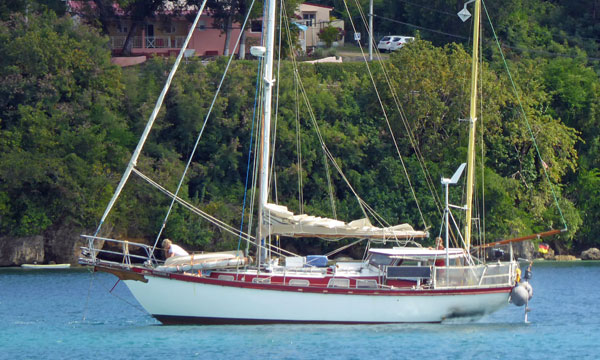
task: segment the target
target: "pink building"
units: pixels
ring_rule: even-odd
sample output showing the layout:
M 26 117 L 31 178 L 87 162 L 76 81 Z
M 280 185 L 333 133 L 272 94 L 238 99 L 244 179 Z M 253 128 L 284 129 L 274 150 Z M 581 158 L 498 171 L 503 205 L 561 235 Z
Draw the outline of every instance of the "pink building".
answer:
M 132 56 L 145 56 L 152 55 L 165 56 L 176 55 L 179 51 L 184 42 L 192 22 L 184 15 L 171 15 L 163 13 L 147 18 L 143 24 L 139 24 L 132 36 Z M 210 56 L 223 55 L 226 35 L 220 29 L 214 28 L 213 19 L 205 9 L 194 31 L 186 52 L 186 56 Z M 132 20 L 120 9 L 114 4 L 115 19 L 108 24 L 107 28 L 110 41 L 110 45 L 114 55 L 120 55 L 132 25 Z M 69 12 L 75 17 L 84 18 L 86 13 L 96 9 L 94 2 L 81 1 L 68 1 Z M 259 20 L 253 23 L 249 30 L 246 30 L 246 53 L 249 53 L 250 46 L 258 44 L 261 36 L 261 24 Z M 233 51 L 241 29 L 241 24 L 233 23 L 230 37 L 229 52 Z M 239 52 L 239 47 L 235 52 Z
M 139 27 L 133 36 L 132 55 L 158 55 L 167 56 L 177 54 L 182 45 L 192 23 L 184 17 L 172 17 L 165 21 L 160 18 L 152 19 L 147 19 L 143 25 Z M 201 17 L 188 45 L 187 56 L 210 56 L 223 55 L 226 35 L 220 30 L 213 27 L 213 19 L 205 13 Z M 126 39 L 131 21 L 123 17 L 109 27 L 109 34 L 112 51 L 115 55 L 119 55 Z M 258 44 L 261 34 L 260 28 L 254 31 L 254 29 L 246 30 L 246 52 L 248 53 L 251 45 Z M 232 52 L 240 32 L 240 24 L 234 23 L 232 27 L 229 46 L 230 53 Z
M 147 56 L 170 56 L 178 54 L 183 44 L 191 25 L 190 16 L 162 13 L 146 19 L 143 23 L 139 24 L 132 35 L 131 55 L 140 57 L 136 59 L 128 59 L 122 58 L 115 62 L 121 65 L 129 65 L 145 61 Z M 303 50 L 320 45 L 317 33 L 324 27 L 329 25 L 343 29 L 343 21 L 330 19 L 332 7 L 303 3 L 295 13 L 299 19 L 296 23 L 301 25 L 301 32 L 298 40 Z M 186 56 L 214 56 L 223 55 L 226 35 L 220 29 L 214 27 L 213 20 L 209 12 L 205 10 L 199 21 L 186 50 Z M 118 57 L 121 53 L 133 22 L 115 3 L 113 7 L 116 17 L 107 26 L 111 49 L 114 56 Z M 86 14 L 97 12 L 95 5 L 92 1 L 68 1 L 69 12 L 75 17 L 85 18 Z M 254 20 L 246 32 L 246 41 L 245 52 L 249 53 L 251 46 L 259 44 L 262 28 L 262 20 Z M 241 24 L 233 22 L 231 32 L 229 48 L 230 53 L 234 51 L 234 47 L 241 30 Z M 239 54 L 239 45 L 235 52 Z M 342 44 L 344 39 L 339 39 Z M 194 16 L 193 11 L 189 15 Z

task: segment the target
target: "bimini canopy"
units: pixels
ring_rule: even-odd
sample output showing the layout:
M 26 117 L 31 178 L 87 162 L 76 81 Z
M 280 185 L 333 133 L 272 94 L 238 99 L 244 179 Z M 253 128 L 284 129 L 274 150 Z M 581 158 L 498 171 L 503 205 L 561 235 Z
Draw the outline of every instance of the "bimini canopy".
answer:
M 446 255 L 446 250 L 431 249 L 427 248 L 403 247 L 396 247 L 392 248 L 380 248 L 382 249 L 373 248 L 369 249 L 369 253 L 378 254 L 393 258 L 414 258 L 429 259 L 444 258 Z M 448 251 L 449 258 L 453 259 L 456 258 L 464 257 L 466 252 L 461 248 L 449 248 Z
M 304 214 L 299 215 L 295 215 L 284 206 L 273 204 L 266 204 L 264 207 L 264 218 L 268 225 L 267 233 L 277 235 L 282 235 L 296 237 L 313 237 L 336 238 L 350 237 L 361 238 L 392 239 L 423 238 L 428 236 L 427 232 L 414 230 L 409 224 L 402 224 L 394 226 L 382 228 L 371 225 L 368 219 L 363 219 L 357 220 L 347 223 L 333 219 L 312 216 Z

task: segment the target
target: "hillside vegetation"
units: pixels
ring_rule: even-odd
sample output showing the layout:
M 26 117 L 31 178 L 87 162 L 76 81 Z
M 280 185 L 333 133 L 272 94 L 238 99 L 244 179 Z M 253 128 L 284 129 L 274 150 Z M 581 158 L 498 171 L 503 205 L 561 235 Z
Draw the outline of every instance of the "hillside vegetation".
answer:
M 73 225 L 94 229 L 115 188 L 160 93 L 173 59 L 156 58 L 139 67 L 120 69 L 111 65 L 107 39 L 95 29 L 49 10 L 22 12 L 1 12 L 0 37 L 0 236 L 23 237 Z M 568 226 L 568 231 L 549 240 L 557 252 L 568 252 L 600 245 L 600 85 L 596 62 L 586 54 L 597 52 L 597 39 L 580 42 L 565 41 L 550 49 L 566 56 L 538 56 L 533 52 L 508 51 L 508 63 L 543 162 L 539 158 L 498 51 L 486 45 L 481 84 L 481 123 L 485 129 L 476 136 L 483 145 L 485 172 L 478 171 L 478 203 L 485 206 L 485 227 L 488 241 L 564 227 L 555 197 Z M 412 181 L 409 185 L 364 63 L 300 64 L 299 71 L 324 140 L 356 192 L 389 223 L 407 222 L 437 235 L 441 221 L 439 178 L 450 176 L 466 156 L 466 136 L 468 109 L 470 54 L 461 43 L 442 44 L 439 38 L 429 39 L 424 35 L 391 56 L 384 64 L 403 109 L 397 111 L 390 90 L 381 85 L 381 96 L 403 160 Z M 239 228 L 248 164 L 253 124 L 257 61 L 235 61 L 230 70 L 180 194 L 201 209 Z M 353 194 L 325 162 L 306 105 L 300 101 L 296 125 L 297 97 L 291 62 L 284 61 L 278 82 L 280 94 L 275 167 L 277 199 L 294 211 L 302 210 L 317 215 L 332 216 L 327 170 L 331 175 L 331 187 L 338 219 L 349 221 L 363 216 Z M 173 192 L 184 168 L 225 67 L 224 59 L 206 63 L 194 59 L 181 66 L 138 164 L 141 171 Z M 109 218 L 106 235 L 153 239 L 163 219 L 170 200 L 134 175 Z M 176 206 L 164 234 L 197 249 L 209 250 L 236 247 L 238 240 Z M 499 34 L 507 34 L 515 45 L 534 48 L 543 41 L 530 38 L 564 27 L 564 33 L 582 28 L 567 21 L 562 24 L 538 20 L 538 8 L 515 1 L 508 7 L 527 19 L 503 27 L 510 15 L 497 25 Z M 400 114 L 404 113 L 414 141 L 429 171 L 430 184 L 424 175 Z M 307 250 L 328 250 L 331 245 L 297 240 L 293 246 Z M 370 65 L 377 83 L 385 84 L 380 63 Z M 450 202 L 462 205 L 462 189 L 455 188 Z M 419 214 L 411 193 L 412 184 L 424 217 Z M 297 164 L 296 147 L 302 147 L 301 173 Z M 302 178 L 302 198 L 298 188 L 298 176 Z M 551 9 L 563 9 L 558 1 Z M 299 146 L 296 127 L 300 128 Z

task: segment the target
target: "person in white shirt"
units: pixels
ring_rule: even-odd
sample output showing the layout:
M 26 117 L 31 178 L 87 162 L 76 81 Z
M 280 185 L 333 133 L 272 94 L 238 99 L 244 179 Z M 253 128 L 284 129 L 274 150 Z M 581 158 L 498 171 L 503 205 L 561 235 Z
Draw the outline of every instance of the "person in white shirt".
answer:
M 177 245 L 172 243 L 171 239 L 166 239 L 162 241 L 162 246 L 165 253 L 165 258 L 169 258 L 175 256 L 187 256 L 190 254 L 181 247 Z

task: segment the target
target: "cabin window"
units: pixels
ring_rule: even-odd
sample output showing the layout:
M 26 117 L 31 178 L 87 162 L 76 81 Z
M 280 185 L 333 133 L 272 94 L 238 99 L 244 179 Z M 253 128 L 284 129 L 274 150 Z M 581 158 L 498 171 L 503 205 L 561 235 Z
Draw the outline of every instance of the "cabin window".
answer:
M 234 279 L 234 276 L 230 275 L 219 275 L 218 278 L 218 280 L 231 281 L 235 280 Z
M 421 262 L 420 261 L 404 259 L 401 259 L 397 265 L 398 266 L 421 266 Z
M 309 280 L 303 279 L 291 279 L 288 284 L 291 286 L 309 286 L 310 284 Z
M 196 29 L 203 31 L 206 30 L 206 22 L 203 20 L 199 20 L 197 24 Z
M 378 285 L 376 280 L 369 279 L 367 280 L 357 280 L 356 283 L 356 288 L 378 288 Z
M 392 264 L 394 260 L 394 259 L 386 255 L 374 253 L 371 253 L 370 259 L 369 260 L 369 264 L 370 264 L 377 267 L 382 266 L 388 266 Z
M 252 283 L 269 284 L 271 283 L 271 278 L 260 278 L 256 277 L 252 279 Z
M 344 288 L 348 288 L 350 285 L 349 279 L 337 278 L 333 278 L 329 280 L 328 287 L 335 287 Z

